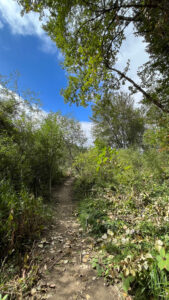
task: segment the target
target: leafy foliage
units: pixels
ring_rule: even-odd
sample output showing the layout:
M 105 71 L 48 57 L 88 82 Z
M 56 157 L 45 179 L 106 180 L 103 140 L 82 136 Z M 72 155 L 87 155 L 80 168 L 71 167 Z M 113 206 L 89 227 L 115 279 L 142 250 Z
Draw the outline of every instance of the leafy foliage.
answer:
M 109 146 L 119 148 L 125 148 L 136 145 L 142 145 L 142 138 L 145 128 L 144 122 L 145 122 L 141 109 L 134 108 L 134 102 L 128 94 L 124 93 L 119 94 L 108 94 L 104 95 L 103 99 L 97 102 L 97 104 L 93 106 L 93 112 L 92 121 L 94 121 L 94 136 Z
M 104 1 L 99 0 L 89 1 L 84 1 L 78 0 L 70 1 L 64 0 L 61 5 L 59 0 L 55 1 L 37 1 L 17 0 L 23 7 L 23 11 L 28 13 L 32 10 L 39 12 L 42 16 L 46 9 L 48 9 L 50 16 L 45 25 L 44 28 L 60 50 L 61 50 L 64 56 L 64 66 L 69 75 L 69 84 L 63 93 L 65 100 L 86 105 L 88 101 L 99 100 L 105 90 L 112 91 L 119 88 L 127 80 L 130 85 L 130 88 L 139 91 L 148 102 L 154 104 L 164 111 L 168 112 L 168 41 L 168 16 L 169 8 L 167 0 L 158 1 L 154 0 L 147 0 L 143 1 L 135 0 L 131 2 L 127 0 L 121 1 L 112 0 Z M 129 68 L 129 62 L 123 70 L 117 69 L 116 64 L 119 52 L 127 35 L 127 29 L 133 27 L 136 36 L 143 36 L 148 45 L 147 48 L 151 58 L 140 73 L 141 85 L 126 75 Z M 157 85 L 152 92 L 152 77 L 156 79 Z

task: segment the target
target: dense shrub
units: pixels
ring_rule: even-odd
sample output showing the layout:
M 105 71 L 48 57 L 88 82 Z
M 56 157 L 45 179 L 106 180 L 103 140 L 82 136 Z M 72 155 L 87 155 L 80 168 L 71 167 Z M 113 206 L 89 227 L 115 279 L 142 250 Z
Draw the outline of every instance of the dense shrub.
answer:
M 132 149 L 119 149 L 119 150 L 103 147 L 105 148 L 99 149 L 96 145 L 96 147 L 89 149 L 86 153 L 82 153 L 76 158 L 75 162 L 75 166 L 77 166 L 79 171 L 77 175 L 78 180 L 80 184 L 93 186 L 96 184 L 101 187 L 109 187 L 115 190 L 124 191 L 133 189 L 136 193 L 141 191 L 143 189 L 149 189 L 149 185 L 151 187 L 153 181 L 161 183 L 167 177 L 168 167 L 166 163 L 168 156 L 166 152 L 159 152 L 155 149 L 150 149 L 144 152 L 139 150 Z
M 102 148 L 95 147 L 84 154 L 84 161 L 83 154 L 76 161 L 81 172 L 77 177 L 75 189 L 81 187 L 81 193 L 84 187 L 90 184 L 90 192 L 86 193 L 83 200 L 80 204 L 79 211 L 79 218 L 83 227 L 91 234 L 95 236 L 96 242 L 96 247 L 98 255 L 93 259 L 93 265 L 97 270 L 99 276 L 104 276 L 110 281 L 114 283 L 122 281 L 124 290 L 128 293 L 132 294 L 136 299 L 145 299 L 153 297 L 152 299 L 169 299 L 169 293 L 169 217 L 168 168 L 168 155 L 166 151 L 160 151 L 154 147 L 147 148 L 145 151 L 133 149 L 123 149 L 117 150 L 106 147 Z
M 1 181 L 0 184 L 0 238 L 1 242 L 0 247 L 0 255 L 2 260 L 4 252 L 5 255 L 10 254 L 17 251 L 19 248 L 23 248 L 25 243 L 26 244 L 30 243 L 34 238 L 39 236 L 44 224 L 47 217 L 46 211 L 42 202 L 42 198 L 34 198 L 33 194 L 29 194 L 24 186 L 19 192 L 16 192 L 9 181 Z

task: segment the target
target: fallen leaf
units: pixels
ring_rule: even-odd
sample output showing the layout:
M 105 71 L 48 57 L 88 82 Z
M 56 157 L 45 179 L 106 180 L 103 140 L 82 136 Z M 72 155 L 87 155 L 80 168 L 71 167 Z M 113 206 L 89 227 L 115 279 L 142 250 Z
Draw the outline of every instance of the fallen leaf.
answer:
M 108 228 L 107 233 L 108 235 L 113 236 L 115 234 L 109 229 Z
M 86 254 L 82 259 L 82 260 L 85 264 L 89 259 L 89 254 Z
M 63 264 L 66 264 L 70 261 L 67 260 L 62 261 L 65 263 Z
M 102 239 L 107 239 L 107 234 L 104 234 L 102 237 Z
M 34 288 L 32 288 L 31 291 L 31 295 L 34 295 L 36 293 L 36 289 Z
M 47 242 L 46 238 L 43 238 L 41 241 L 41 243 L 46 243 Z

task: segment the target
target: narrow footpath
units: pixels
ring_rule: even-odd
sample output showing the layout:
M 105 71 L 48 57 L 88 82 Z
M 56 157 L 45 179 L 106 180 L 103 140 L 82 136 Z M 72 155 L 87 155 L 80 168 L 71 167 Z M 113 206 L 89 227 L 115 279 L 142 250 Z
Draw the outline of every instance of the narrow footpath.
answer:
M 112 286 L 107 286 L 103 278 L 97 278 L 96 270 L 93 270 L 90 262 L 94 254 L 93 246 L 95 241 L 90 237 L 85 236 L 78 222 L 75 211 L 77 206 L 77 202 L 73 200 L 72 193 L 72 179 L 68 179 L 59 189 L 53 190 L 53 199 L 56 203 L 54 214 L 56 222 L 51 226 L 53 227 L 47 237 L 43 238 L 39 245 L 39 250 L 43 252 L 44 260 L 42 263 L 41 280 L 37 283 L 37 287 L 33 288 L 31 292 L 32 296 L 28 299 L 40 299 L 63 300 L 80 300 L 84 299 L 89 300 L 123 300 L 117 288 Z

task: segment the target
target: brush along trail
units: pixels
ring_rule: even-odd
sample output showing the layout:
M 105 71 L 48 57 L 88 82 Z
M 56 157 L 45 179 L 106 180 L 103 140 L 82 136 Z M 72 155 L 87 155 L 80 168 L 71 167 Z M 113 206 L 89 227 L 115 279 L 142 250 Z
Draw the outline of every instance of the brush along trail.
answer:
M 113 286 L 107 286 L 103 278 L 97 278 L 96 271 L 92 269 L 91 262 L 92 258 L 94 255 L 94 248 L 93 250 L 94 240 L 90 237 L 85 235 L 80 227 L 76 215 L 77 202 L 73 200 L 72 189 L 73 179 L 68 179 L 59 189 L 57 188 L 53 190 L 54 211 L 54 223 L 51 229 L 41 241 L 38 246 L 40 254 L 42 254 L 43 258 L 41 265 L 41 279 L 38 281 L 36 286 L 31 290 L 31 294 L 28 299 L 40 299 L 63 300 L 80 300 L 84 299 L 89 300 L 119 300 L 123 299 L 117 287 Z

